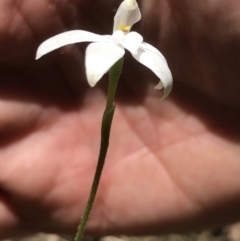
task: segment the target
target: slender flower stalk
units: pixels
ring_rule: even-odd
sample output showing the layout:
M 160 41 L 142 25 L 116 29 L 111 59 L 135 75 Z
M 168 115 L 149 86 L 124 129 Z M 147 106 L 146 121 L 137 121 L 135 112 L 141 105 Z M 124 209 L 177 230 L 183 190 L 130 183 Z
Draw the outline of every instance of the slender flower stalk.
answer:
M 141 14 L 136 0 L 124 0 L 119 7 L 114 18 L 113 35 L 100 35 L 82 30 L 76 30 L 70 31 L 56 35 L 45 41 L 40 45 L 37 51 L 36 58 L 37 59 L 50 52 L 66 45 L 82 42 L 94 42 L 89 44 L 86 50 L 85 61 L 86 75 L 88 82 L 91 87 L 95 86 L 104 74 L 110 70 L 110 76 L 106 108 L 104 112 L 102 120 L 100 149 L 97 166 L 89 198 L 74 241 L 81 241 L 94 201 L 96 195 L 108 149 L 111 126 L 115 108 L 114 103 L 114 98 L 118 81 L 121 71 L 125 49 L 129 51 L 136 60 L 154 72 L 160 81 L 155 87 L 155 89 L 164 89 L 162 99 L 168 96 L 172 88 L 172 75 L 165 58 L 156 48 L 147 43 L 143 42 L 143 38 L 138 32 L 130 32 L 133 25 L 141 19 Z
M 114 101 L 114 97 L 116 92 L 118 82 L 121 72 L 123 61 L 121 58 L 117 63 L 114 64 L 110 70 L 109 77 L 110 77 L 108 91 L 107 102 L 105 110 L 103 114 L 101 132 L 101 142 L 100 149 L 97 166 L 89 197 L 87 203 L 86 207 L 76 234 L 75 241 L 81 241 L 85 230 L 87 221 L 89 217 L 94 201 L 96 195 L 102 172 L 105 161 L 109 143 L 110 132 L 111 128 L 112 121 L 115 109 Z

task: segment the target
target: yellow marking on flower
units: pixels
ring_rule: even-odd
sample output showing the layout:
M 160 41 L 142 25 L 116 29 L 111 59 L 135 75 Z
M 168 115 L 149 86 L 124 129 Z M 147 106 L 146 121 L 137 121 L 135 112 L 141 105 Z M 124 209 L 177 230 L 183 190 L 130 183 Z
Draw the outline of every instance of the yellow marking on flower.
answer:
M 118 29 L 124 32 L 130 32 L 131 28 L 131 26 L 121 25 L 122 24 L 118 25 Z
M 125 0 L 126 4 L 129 6 L 133 5 L 136 1 L 134 0 Z

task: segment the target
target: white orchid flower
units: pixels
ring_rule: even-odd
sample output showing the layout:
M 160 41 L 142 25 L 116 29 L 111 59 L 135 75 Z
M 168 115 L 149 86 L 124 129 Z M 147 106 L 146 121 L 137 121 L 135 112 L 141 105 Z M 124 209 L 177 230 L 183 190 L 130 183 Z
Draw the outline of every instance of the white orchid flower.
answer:
M 52 37 L 43 42 L 39 47 L 37 51 L 36 59 L 38 59 L 44 55 L 54 50 L 66 45 L 82 42 L 94 42 L 89 44 L 86 50 L 85 64 L 87 79 L 90 86 L 93 87 L 101 78 L 117 61 L 123 57 L 125 53 L 125 49 L 127 49 L 137 61 L 144 65 L 154 72 L 156 76 L 161 80 L 155 87 L 155 89 L 160 89 L 164 88 L 164 94 L 162 98 L 165 98 L 170 92 L 172 88 L 172 75 L 165 58 L 156 48 L 147 43 L 143 42 L 143 38 L 138 32 L 130 32 L 132 26 L 141 19 L 141 14 L 136 0 L 124 0 L 118 9 L 114 18 L 113 35 L 100 35 L 82 30 L 75 30 L 62 33 Z

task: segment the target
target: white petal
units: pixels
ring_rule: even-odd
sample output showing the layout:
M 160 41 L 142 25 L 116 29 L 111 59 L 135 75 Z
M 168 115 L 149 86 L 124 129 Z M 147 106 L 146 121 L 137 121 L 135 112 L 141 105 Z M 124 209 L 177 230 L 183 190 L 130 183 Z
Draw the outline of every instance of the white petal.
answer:
M 130 51 L 133 54 L 137 54 L 137 52 L 140 46 L 143 41 L 143 37 L 139 34 L 136 32 L 132 32 L 128 33 L 128 34 L 124 36 L 123 47 Z
M 101 35 L 109 41 L 107 42 L 115 43 L 115 44 L 119 42 L 115 40 L 117 39 L 112 36 L 114 35 Z M 122 32 L 122 31 L 121 30 L 121 32 Z
M 121 58 L 122 58 L 125 52 L 123 48 L 121 46 L 111 43 L 92 43 L 87 47 L 86 52 L 86 57 L 85 62 L 87 79 L 90 86 L 93 87 L 101 78 L 112 66 L 114 64 Z
M 149 51 L 154 53 L 158 55 L 160 56 L 158 57 L 161 57 L 163 61 L 167 62 L 165 58 L 159 50 L 153 46 L 145 42 L 144 41 L 141 45 L 141 48 L 147 51 Z
M 150 45 L 148 44 L 145 43 L 141 44 L 137 54 L 133 54 L 133 57 L 138 61 L 153 71 L 157 76 L 160 80 L 160 82 L 155 87 L 155 89 L 160 89 L 164 88 L 164 94 L 162 98 L 163 99 L 167 97 L 171 91 L 172 87 L 172 75 L 165 58 L 163 56 L 157 49 Z M 153 50 L 155 51 L 150 51 Z
M 109 40 L 103 36 L 86 31 L 80 30 L 75 30 L 71 31 L 68 31 L 54 36 L 48 39 L 41 44 L 37 50 L 36 59 L 38 59 L 44 55 L 54 50 L 66 45 L 75 43 L 84 42 L 109 42 Z
M 137 3 L 136 0 L 124 0 L 119 7 L 115 15 L 114 20 L 113 33 L 118 30 L 127 31 L 127 32 L 130 31 L 131 27 L 137 22 L 141 19 L 141 13 L 140 11 Z

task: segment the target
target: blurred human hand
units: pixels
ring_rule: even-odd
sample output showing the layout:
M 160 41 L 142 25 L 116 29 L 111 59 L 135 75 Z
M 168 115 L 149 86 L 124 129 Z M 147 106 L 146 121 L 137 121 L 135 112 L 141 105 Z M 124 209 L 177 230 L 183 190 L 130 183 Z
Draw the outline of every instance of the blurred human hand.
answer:
M 145 40 L 161 50 L 168 61 L 174 77 L 174 89 L 169 98 L 160 103 L 160 93 L 152 89 L 157 80 L 149 70 L 130 59 L 126 58 L 116 100 L 117 108 L 112 129 L 109 152 L 94 207 L 87 228 L 88 233 L 92 235 L 103 235 L 116 233 L 135 234 L 157 234 L 169 232 L 188 231 L 220 225 L 239 220 L 240 180 L 240 148 L 239 144 L 240 88 L 239 54 L 240 50 L 240 18 L 238 12 L 240 3 L 236 1 L 203 1 L 178 0 L 158 1 L 138 1 L 143 15 L 141 22 L 135 28 L 144 36 Z M 104 108 L 106 97 L 106 80 L 101 80 L 99 84 L 93 89 L 88 86 L 85 78 L 84 61 L 84 45 L 67 46 L 37 61 L 34 60 L 37 47 L 44 40 L 58 33 L 72 29 L 82 29 L 103 34 L 111 33 L 114 13 L 121 1 L 98 0 L 94 1 L 58 1 L 0 0 L 0 141 L 1 145 L 0 160 L 0 238 L 28 234 L 40 231 L 51 232 L 74 233 L 86 203 L 92 181 L 99 149 L 101 116 Z

